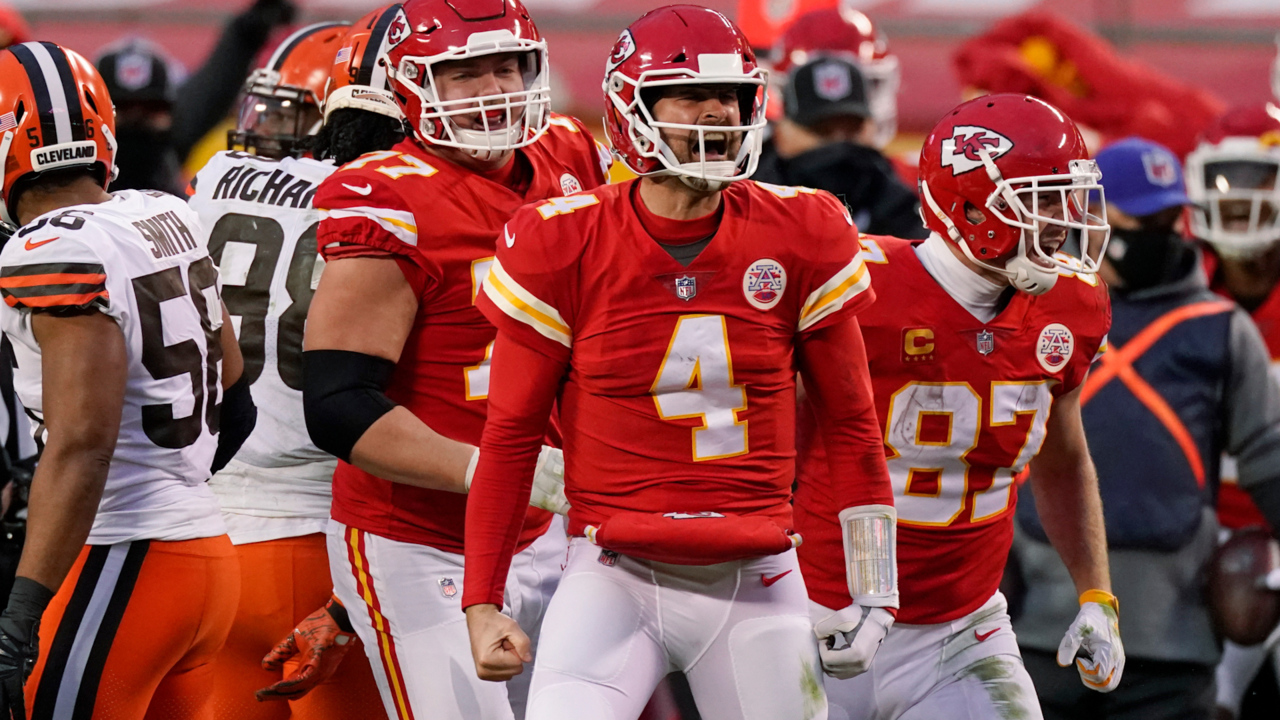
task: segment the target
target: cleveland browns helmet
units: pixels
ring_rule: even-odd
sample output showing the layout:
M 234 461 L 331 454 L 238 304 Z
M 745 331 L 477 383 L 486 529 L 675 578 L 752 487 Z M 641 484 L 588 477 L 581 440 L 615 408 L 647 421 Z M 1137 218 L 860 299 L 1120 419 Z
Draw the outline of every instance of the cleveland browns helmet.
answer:
M 605 125 L 614 153 L 637 175 L 673 174 L 687 180 L 718 186 L 753 175 L 762 149 L 765 116 L 767 72 L 760 67 L 745 35 L 730 20 L 719 12 L 694 5 L 674 5 L 651 11 L 634 22 L 619 37 L 607 61 L 603 89 L 606 97 Z M 645 91 L 662 87 L 692 85 L 736 85 L 740 109 L 740 125 L 720 126 L 660 122 L 653 115 L 654 94 Z M 741 144 L 735 157 L 714 161 L 705 160 L 709 133 L 725 135 L 741 133 Z M 697 134 L 696 161 L 681 163 L 661 135 L 663 130 Z M 726 154 L 732 143 L 715 139 L 713 145 L 723 142 Z
M 348 28 L 348 23 L 326 22 L 311 25 L 297 30 L 280 43 L 265 66 L 254 70 L 246 82 L 236 128 L 228 132 L 228 149 L 240 149 L 267 157 L 277 158 L 304 155 L 303 140 L 317 131 L 322 123 L 321 103 L 336 54 Z
M 897 96 L 901 78 L 898 57 L 890 52 L 886 37 L 867 15 L 843 4 L 839 6 L 811 11 L 794 20 L 786 29 L 775 44 L 771 60 L 773 71 L 785 78 L 793 69 L 820 57 L 831 56 L 842 58 L 856 64 L 865 81 L 870 114 L 874 124 L 873 145 L 882 150 L 897 134 L 898 117 Z
M 1100 174 L 1076 125 L 1058 109 L 1039 99 L 1017 93 L 983 96 L 958 106 L 944 117 L 926 138 L 920 157 L 920 187 L 926 226 L 959 246 L 967 258 L 982 267 L 1007 277 L 1014 287 L 1033 294 L 1048 292 L 1061 272 L 1095 274 L 1110 234 L 1105 212 Z M 1059 252 L 1070 230 L 1078 231 L 1080 242 L 1079 258 Z M 1097 192 L 1100 216 L 1089 213 L 1089 193 Z
M 89 61 L 77 53 L 50 42 L 28 42 L 0 49 L 0 154 L 4 159 L 3 187 L 0 191 L 0 214 L 6 222 L 17 225 L 14 209 L 14 189 L 38 177 L 44 172 L 74 167 L 86 167 L 93 171 L 104 190 L 116 175 L 115 160 L 117 148 L 113 105 L 102 77 Z
M 401 109 L 414 136 L 423 144 L 461 149 L 482 160 L 534 143 L 550 125 L 550 94 L 547 46 L 520 0 L 470 0 L 463 4 L 447 0 L 411 0 L 403 4 L 404 23 L 393 22 L 389 30 L 389 75 Z M 436 77 L 437 67 L 442 63 L 490 55 L 511 53 L 517 56 L 524 87 L 521 91 L 495 93 L 454 100 L 441 100 Z
M 387 74 L 387 53 L 395 39 L 403 40 L 407 35 L 408 24 L 401 4 L 397 3 L 374 11 L 361 18 L 350 27 L 334 59 L 323 101 L 323 114 L 326 121 L 334 110 L 350 108 L 381 114 L 396 119 L 404 119 L 391 88 Z M 399 29 L 398 38 L 391 32 L 392 26 Z
M 1280 108 L 1271 103 L 1232 108 L 1205 131 L 1197 148 L 1186 157 L 1187 194 L 1195 205 L 1190 219 L 1193 236 L 1209 243 L 1221 256 L 1229 258 L 1247 258 L 1259 255 L 1280 240 L 1280 186 L 1276 183 L 1280 164 Z

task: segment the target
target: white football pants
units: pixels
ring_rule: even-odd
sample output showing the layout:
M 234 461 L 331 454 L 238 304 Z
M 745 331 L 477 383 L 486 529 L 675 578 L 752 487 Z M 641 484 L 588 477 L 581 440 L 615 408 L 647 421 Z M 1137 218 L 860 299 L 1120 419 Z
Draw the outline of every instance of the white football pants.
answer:
M 602 550 L 581 537 L 570 540 L 568 565 L 545 618 L 536 658 L 528 711 L 528 720 L 633 720 L 639 716 L 660 680 L 672 670 L 685 672 L 703 720 L 824 720 L 827 713 L 816 641 L 808 615 L 806 593 L 795 552 L 709 566 L 683 566 L 639 560 Z
M 893 624 L 867 672 L 845 681 L 826 676 L 825 685 L 830 705 L 830 720 L 1000 720 L 1007 718 L 1042 720 L 1042 715 L 1033 684 L 1023 665 L 1003 595 L 999 592 L 975 612 L 951 622 L 932 625 Z M 811 607 L 815 624 L 833 611 L 812 602 Z
M 388 717 L 397 720 L 522 720 L 528 689 L 528 672 L 505 684 L 479 680 L 476 674 L 461 600 L 464 583 L 463 556 L 422 545 L 400 542 L 366 533 L 330 520 L 327 539 L 335 595 L 346 607 L 371 663 Z M 506 586 L 505 609 L 536 642 L 543 615 L 561 572 L 567 548 L 562 519 L 556 518 L 547 533 L 514 557 Z

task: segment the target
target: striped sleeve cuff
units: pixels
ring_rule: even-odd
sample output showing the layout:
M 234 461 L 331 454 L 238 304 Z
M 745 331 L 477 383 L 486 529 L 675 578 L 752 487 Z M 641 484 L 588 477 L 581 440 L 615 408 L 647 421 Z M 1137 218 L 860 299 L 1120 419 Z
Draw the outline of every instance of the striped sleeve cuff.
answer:
M 563 318 L 555 308 L 539 299 L 518 284 L 502 267 L 500 262 L 495 259 L 482 286 L 487 297 L 506 315 L 529 326 L 542 335 L 568 348 L 572 347 L 572 332 Z
M 25 309 L 97 309 L 106 310 L 109 304 L 109 297 L 103 265 L 86 263 L 45 263 L 8 266 L 0 270 L 0 295 L 10 307 Z
M 848 302 L 868 290 L 871 285 L 870 276 L 859 253 L 854 259 L 834 276 L 810 294 L 802 307 L 798 329 L 804 331 L 814 326 L 828 316 L 844 307 Z

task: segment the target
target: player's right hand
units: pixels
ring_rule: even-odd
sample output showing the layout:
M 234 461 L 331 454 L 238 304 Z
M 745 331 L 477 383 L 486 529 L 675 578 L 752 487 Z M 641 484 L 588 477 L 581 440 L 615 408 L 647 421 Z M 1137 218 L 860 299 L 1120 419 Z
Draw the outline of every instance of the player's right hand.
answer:
M 280 681 L 255 692 L 258 701 L 282 700 L 297 700 L 333 675 L 356 638 L 344 607 L 332 597 L 329 602 L 306 618 L 262 659 L 262 666 L 266 671 L 279 672 L 287 660 L 297 655 L 301 656 L 301 665 L 292 673 Z
M 874 607 L 863 607 L 855 603 L 828 616 L 815 624 L 814 631 L 818 638 L 820 655 L 824 672 L 838 679 L 847 679 L 863 673 L 868 669 L 879 647 L 894 621 L 894 617 L 886 608 Z
M 531 506 L 562 515 L 567 514 L 570 506 L 564 492 L 564 463 L 562 450 L 543 445 L 535 471 L 530 501 Z
M 1082 602 L 1078 614 L 1060 644 L 1056 660 L 1061 667 L 1068 667 L 1074 661 L 1083 684 L 1090 689 L 1104 693 L 1110 692 L 1118 686 L 1124 670 L 1125 654 L 1118 627 L 1118 614 L 1115 606 L 1103 602 L 1088 601 Z M 1089 591 L 1109 596 L 1114 603 L 1114 597 L 1100 591 Z
M 472 652 L 478 677 L 483 680 L 503 682 L 522 673 L 524 663 L 532 661 L 531 641 L 515 620 L 502 613 L 495 604 L 477 604 L 465 609 Z
M 7 720 L 25 720 L 25 703 L 23 686 L 27 675 L 34 666 L 36 649 L 31 642 L 23 642 L 0 626 L 0 718 Z

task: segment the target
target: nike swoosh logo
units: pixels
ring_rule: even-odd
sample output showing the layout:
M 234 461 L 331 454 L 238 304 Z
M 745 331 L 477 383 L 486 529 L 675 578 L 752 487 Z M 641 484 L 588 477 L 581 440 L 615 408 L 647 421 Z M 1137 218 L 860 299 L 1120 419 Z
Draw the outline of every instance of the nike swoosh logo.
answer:
M 27 240 L 24 245 L 24 248 L 29 251 L 57 240 L 61 236 L 57 237 L 51 238 L 37 242 L 33 242 L 32 240 Z
M 504 237 L 506 245 L 509 248 L 513 247 L 515 240 L 515 235 L 512 234 L 506 226 L 504 226 Z
M 793 571 L 789 570 L 772 577 L 762 574 L 761 579 L 763 586 L 768 588 Z
M 366 196 L 372 192 L 372 188 L 371 185 L 367 184 L 363 187 L 357 187 L 344 183 L 343 184 L 344 187 L 358 194 Z
M 974 635 L 978 642 L 982 642 L 989 638 L 992 635 L 999 631 L 999 627 L 991 630 L 986 633 L 980 633 L 976 630 L 974 631 Z

